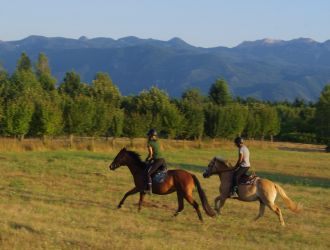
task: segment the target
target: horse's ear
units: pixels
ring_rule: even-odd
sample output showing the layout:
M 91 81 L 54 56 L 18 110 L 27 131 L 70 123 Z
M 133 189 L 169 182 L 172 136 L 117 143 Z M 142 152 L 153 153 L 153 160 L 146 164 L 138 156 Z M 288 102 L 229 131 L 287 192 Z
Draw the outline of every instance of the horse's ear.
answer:
M 121 150 L 123 151 L 127 151 L 126 147 L 125 147 Z

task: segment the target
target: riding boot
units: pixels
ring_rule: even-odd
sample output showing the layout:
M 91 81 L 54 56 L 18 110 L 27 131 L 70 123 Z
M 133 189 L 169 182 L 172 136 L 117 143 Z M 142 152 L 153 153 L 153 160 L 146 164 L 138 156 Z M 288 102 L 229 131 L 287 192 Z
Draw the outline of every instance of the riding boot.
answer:
M 148 175 L 148 179 L 147 188 L 146 192 L 151 195 L 152 193 L 152 181 L 151 176 Z
M 148 194 L 151 195 L 152 195 L 152 184 L 150 181 L 148 184 Z
M 237 186 L 233 186 L 231 191 L 231 195 L 229 196 L 234 197 L 238 197 L 238 192 L 237 194 L 238 188 Z

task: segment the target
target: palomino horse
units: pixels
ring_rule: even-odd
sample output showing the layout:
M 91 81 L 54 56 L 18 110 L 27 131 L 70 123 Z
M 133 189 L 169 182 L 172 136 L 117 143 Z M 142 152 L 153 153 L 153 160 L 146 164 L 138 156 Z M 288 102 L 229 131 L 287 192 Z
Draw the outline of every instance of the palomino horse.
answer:
M 281 211 L 279 207 L 274 203 L 277 193 L 278 192 L 283 199 L 287 207 L 292 211 L 297 213 L 301 210 L 300 205 L 292 201 L 286 194 L 282 188 L 278 185 L 267 179 L 257 178 L 255 182 L 249 185 L 241 184 L 238 187 L 238 193 L 239 195 L 237 199 L 243 201 L 255 201 L 259 200 L 260 204 L 258 216 L 254 219 L 256 220 L 263 216 L 265 208 L 267 205 L 272 211 L 276 213 L 280 221 L 281 225 L 285 225 Z M 215 209 L 220 215 L 221 209 L 224 206 L 226 199 L 230 197 L 231 187 L 232 187 L 233 175 L 236 169 L 229 166 L 228 162 L 218 157 L 214 157 L 210 162 L 207 168 L 203 173 L 204 179 L 216 174 L 219 175 L 221 184 L 219 189 L 220 195 L 215 200 Z
M 161 183 L 153 183 L 152 191 L 156 194 L 163 195 L 169 194 L 177 191 L 178 208 L 174 216 L 177 216 L 184 208 L 184 198 L 193 206 L 197 213 L 200 220 L 203 221 L 198 203 L 193 199 L 192 194 L 194 188 L 196 185 L 204 210 L 208 216 L 213 217 L 216 215 L 208 203 L 207 198 L 196 176 L 184 170 L 168 170 L 166 179 Z M 129 169 L 134 179 L 135 187 L 126 193 L 120 202 L 117 208 L 121 208 L 125 200 L 128 196 L 140 192 L 140 198 L 138 208 L 140 211 L 145 194 L 144 190 L 146 185 L 145 183 L 146 177 L 146 164 L 141 159 L 139 155 L 135 152 L 126 150 L 124 147 L 118 154 L 110 165 L 110 170 L 114 170 L 121 166 L 128 166 Z

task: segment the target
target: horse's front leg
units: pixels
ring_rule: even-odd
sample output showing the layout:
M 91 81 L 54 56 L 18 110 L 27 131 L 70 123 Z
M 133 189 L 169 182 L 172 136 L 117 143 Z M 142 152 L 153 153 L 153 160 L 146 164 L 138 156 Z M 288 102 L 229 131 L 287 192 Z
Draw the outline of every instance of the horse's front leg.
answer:
M 214 201 L 214 208 L 219 215 L 219 209 L 218 211 L 219 208 L 218 203 L 220 200 L 220 196 L 217 196 Z
M 142 192 L 140 192 L 140 197 L 138 207 L 138 211 L 140 211 L 143 203 L 143 199 L 144 199 L 145 194 L 142 190 Z
M 124 196 L 120 202 L 117 207 L 118 209 L 122 207 L 120 206 L 122 206 L 124 202 L 127 197 L 138 192 L 139 191 L 137 187 L 134 187 L 134 188 L 127 192 Z
M 227 197 L 221 195 L 217 197 L 216 196 L 214 203 L 215 201 L 215 208 L 216 212 L 220 215 L 221 213 L 221 209 L 224 205 L 227 198 Z

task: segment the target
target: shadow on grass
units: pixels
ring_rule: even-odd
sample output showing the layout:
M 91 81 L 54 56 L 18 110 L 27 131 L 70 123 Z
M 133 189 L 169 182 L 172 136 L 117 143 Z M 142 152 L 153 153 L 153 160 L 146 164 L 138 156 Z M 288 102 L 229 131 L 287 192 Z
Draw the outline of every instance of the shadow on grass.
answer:
M 27 231 L 31 233 L 35 233 L 39 234 L 39 232 L 31 227 L 31 226 L 26 225 L 14 222 L 9 222 L 9 226 L 14 229 L 17 230 L 25 229 Z
M 266 178 L 272 181 L 284 184 L 296 185 L 297 186 L 317 187 L 326 188 L 330 188 L 330 179 L 326 178 L 316 177 L 312 177 L 300 176 L 285 174 L 278 173 L 274 173 L 262 171 L 257 171 L 256 173 L 259 177 L 264 178 Z M 177 168 L 182 169 L 189 171 L 197 172 L 202 173 L 206 168 L 206 166 L 187 164 L 177 163 L 168 164 L 171 169 L 173 169 Z
M 30 201 L 31 200 L 44 202 L 50 204 L 67 204 L 81 206 L 90 206 L 106 208 L 107 209 L 112 207 L 109 203 L 105 203 L 91 200 L 75 198 L 69 197 L 59 196 L 41 193 L 33 192 L 25 190 L 21 190 L 9 187 L 7 188 L 0 188 L 0 190 L 2 194 L 2 196 L 6 196 L 6 195 L 11 197 L 13 192 L 16 196 L 17 196 L 26 201 Z M 16 224 L 16 230 L 20 228 L 20 224 Z M 15 224 L 12 224 L 11 227 L 14 228 Z M 24 228 L 24 225 L 21 225 L 21 228 Z M 115 189 L 111 190 L 114 191 L 118 191 Z
M 323 148 L 299 148 L 283 147 L 278 147 L 279 150 L 288 151 L 303 152 L 326 152 L 326 149 L 325 148 L 321 149 Z
M 207 165 L 206 166 L 196 165 L 180 163 L 168 163 L 168 167 L 171 169 L 183 169 L 189 171 L 199 172 L 201 173 L 206 169 Z
M 330 179 L 317 177 L 311 177 L 299 176 L 284 174 L 279 173 L 261 172 L 258 171 L 257 174 L 260 177 L 269 179 L 275 182 L 279 182 L 279 183 L 295 185 L 300 186 L 320 187 L 323 188 L 330 188 Z

